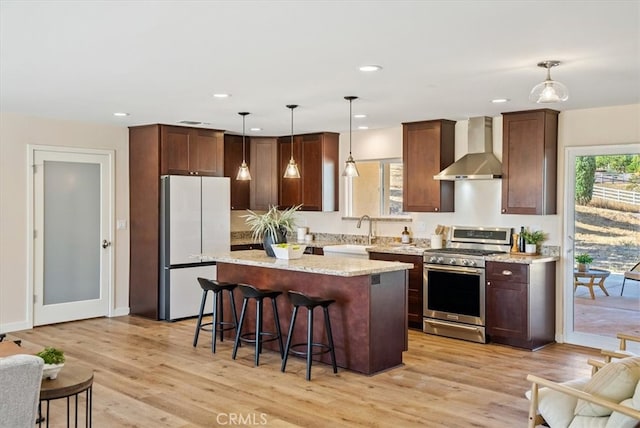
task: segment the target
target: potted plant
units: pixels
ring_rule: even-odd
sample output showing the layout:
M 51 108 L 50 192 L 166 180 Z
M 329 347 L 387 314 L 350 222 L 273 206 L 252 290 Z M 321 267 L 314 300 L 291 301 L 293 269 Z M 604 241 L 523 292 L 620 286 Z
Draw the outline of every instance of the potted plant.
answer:
M 44 360 L 43 378 L 56 379 L 59 372 L 62 368 L 64 366 L 65 358 L 63 351 L 52 347 L 45 347 L 45 349 L 37 353 L 36 355 Z
M 258 214 L 252 210 L 247 210 L 249 214 L 242 216 L 250 227 L 254 243 L 262 240 L 265 252 L 271 257 L 276 257 L 270 244 L 287 243 L 287 233 L 291 232 L 295 229 L 296 214 L 302 205 L 298 205 L 286 209 L 282 211 L 278 211 L 277 206 L 271 206 L 267 212 L 263 214 Z
M 589 270 L 589 264 L 593 262 L 593 258 L 588 254 L 587 253 L 583 253 L 575 256 L 575 259 L 577 263 L 577 270 L 580 272 L 585 272 Z
M 544 232 L 540 230 L 532 231 L 526 230 L 522 233 L 525 241 L 526 247 L 525 253 L 535 254 L 539 252 L 539 247 L 542 242 L 546 240 Z

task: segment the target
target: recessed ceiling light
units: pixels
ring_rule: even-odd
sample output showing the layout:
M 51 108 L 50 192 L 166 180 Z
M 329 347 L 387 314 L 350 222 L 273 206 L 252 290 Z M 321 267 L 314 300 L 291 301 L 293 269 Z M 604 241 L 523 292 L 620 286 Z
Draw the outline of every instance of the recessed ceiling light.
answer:
M 367 126 L 358 126 L 358 129 L 362 130 L 366 130 L 370 128 Z
M 493 103 L 505 103 L 511 100 L 508 99 L 506 98 L 497 98 L 490 101 Z
M 249 129 L 252 131 L 262 131 L 262 128 L 256 127 L 254 127 Z
M 230 94 L 224 93 L 214 93 L 213 96 L 215 98 L 227 98 L 231 96 Z
M 368 116 L 365 114 L 356 114 L 355 113 L 354 118 L 365 118 Z
M 373 72 L 378 71 L 382 69 L 382 67 L 378 65 L 365 65 L 360 67 L 359 66 L 359 70 L 365 72 Z
M 114 116 L 119 117 L 126 117 L 130 115 L 129 113 L 123 112 L 117 112 L 113 113 Z

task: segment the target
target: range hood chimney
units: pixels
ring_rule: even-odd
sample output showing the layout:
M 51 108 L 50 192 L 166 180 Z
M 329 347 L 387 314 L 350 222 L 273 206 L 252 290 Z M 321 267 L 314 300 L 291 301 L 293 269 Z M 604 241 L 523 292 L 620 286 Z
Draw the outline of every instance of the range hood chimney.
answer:
M 436 175 L 433 179 L 450 181 L 457 180 L 497 179 L 502 177 L 502 166 L 500 162 L 493 153 L 492 122 L 492 117 L 475 117 L 468 120 L 468 153 Z

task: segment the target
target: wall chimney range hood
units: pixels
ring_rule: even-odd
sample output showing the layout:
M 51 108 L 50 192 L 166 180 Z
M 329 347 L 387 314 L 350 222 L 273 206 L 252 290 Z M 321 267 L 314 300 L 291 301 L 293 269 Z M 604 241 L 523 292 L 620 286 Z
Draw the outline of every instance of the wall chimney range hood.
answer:
M 436 175 L 434 175 L 434 179 L 450 181 L 459 180 L 464 180 L 497 179 L 502 178 L 502 167 L 501 162 L 497 159 L 493 153 L 492 122 L 492 117 L 475 117 L 468 120 L 468 153 Z

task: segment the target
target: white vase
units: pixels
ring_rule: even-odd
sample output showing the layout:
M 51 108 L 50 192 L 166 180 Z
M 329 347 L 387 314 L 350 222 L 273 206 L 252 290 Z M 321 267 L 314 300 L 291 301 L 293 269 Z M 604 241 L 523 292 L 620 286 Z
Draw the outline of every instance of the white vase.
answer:
M 535 254 L 537 251 L 537 245 L 535 244 L 526 244 L 525 247 L 525 253 L 530 254 Z

